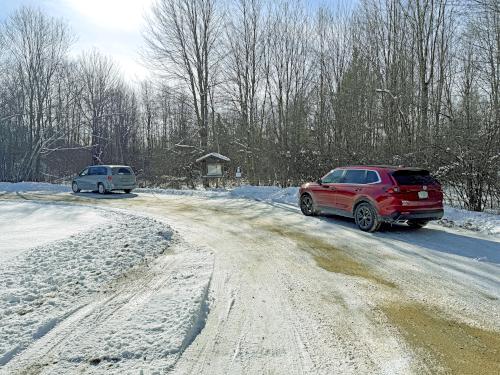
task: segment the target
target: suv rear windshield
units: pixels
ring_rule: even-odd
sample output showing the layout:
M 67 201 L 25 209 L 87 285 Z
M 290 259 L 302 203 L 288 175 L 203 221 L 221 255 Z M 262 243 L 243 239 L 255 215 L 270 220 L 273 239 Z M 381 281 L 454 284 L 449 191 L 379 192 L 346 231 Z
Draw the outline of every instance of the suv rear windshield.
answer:
M 115 175 L 131 175 L 132 173 L 132 171 L 128 168 L 121 167 L 119 168 L 112 168 L 112 174 Z
M 399 185 L 427 185 L 438 184 L 438 181 L 431 176 L 429 171 L 423 170 L 398 170 L 400 171 L 395 171 L 392 175 L 398 184 Z

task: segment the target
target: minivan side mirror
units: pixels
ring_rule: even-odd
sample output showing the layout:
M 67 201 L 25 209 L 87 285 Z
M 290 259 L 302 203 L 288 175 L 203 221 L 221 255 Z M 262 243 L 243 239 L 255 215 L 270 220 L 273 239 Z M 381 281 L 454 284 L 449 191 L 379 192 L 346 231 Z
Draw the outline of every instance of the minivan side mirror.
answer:
M 323 182 L 321 178 L 319 178 L 316 182 L 320 185 L 322 185 Z

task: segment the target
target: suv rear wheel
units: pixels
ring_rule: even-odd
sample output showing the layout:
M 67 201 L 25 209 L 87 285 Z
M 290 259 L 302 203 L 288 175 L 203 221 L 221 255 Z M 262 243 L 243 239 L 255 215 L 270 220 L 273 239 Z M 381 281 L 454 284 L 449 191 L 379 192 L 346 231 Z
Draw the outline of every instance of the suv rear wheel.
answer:
M 381 222 L 379 221 L 377 213 L 373 206 L 368 203 L 361 203 L 356 207 L 354 217 L 355 217 L 355 221 L 359 228 L 363 231 L 370 232 L 374 232 L 378 230 L 381 226 Z
M 303 194 L 301 197 L 300 202 L 300 206 L 302 213 L 306 216 L 311 216 L 315 215 L 314 204 L 312 197 L 308 194 Z

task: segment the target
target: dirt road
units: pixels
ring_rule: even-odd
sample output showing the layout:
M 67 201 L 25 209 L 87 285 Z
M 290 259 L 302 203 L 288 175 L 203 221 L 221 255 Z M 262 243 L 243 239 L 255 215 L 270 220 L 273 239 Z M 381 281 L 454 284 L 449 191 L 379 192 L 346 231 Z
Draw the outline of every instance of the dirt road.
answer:
M 188 246 L 208 248 L 215 254 L 208 296 L 209 312 L 201 331 L 168 368 L 169 372 L 181 374 L 341 374 L 464 373 L 499 374 L 500 367 L 500 266 L 474 260 L 475 249 L 493 253 L 500 251 L 500 241 L 434 226 L 417 231 L 404 227 L 390 228 L 374 234 L 359 232 L 351 221 L 334 218 L 307 218 L 291 207 L 235 199 L 143 194 L 125 200 L 114 194 L 102 199 L 93 194 L 29 194 L 8 194 L 0 198 L 58 201 L 123 209 L 155 217 L 170 225 Z M 23 357 L 26 364 L 35 357 Z M 49 367 L 36 372 L 50 373 Z M 164 276 L 157 282 L 169 282 Z M 57 327 L 48 336 L 58 334 Z M 161 269 L 168 273 L 168 264 Z

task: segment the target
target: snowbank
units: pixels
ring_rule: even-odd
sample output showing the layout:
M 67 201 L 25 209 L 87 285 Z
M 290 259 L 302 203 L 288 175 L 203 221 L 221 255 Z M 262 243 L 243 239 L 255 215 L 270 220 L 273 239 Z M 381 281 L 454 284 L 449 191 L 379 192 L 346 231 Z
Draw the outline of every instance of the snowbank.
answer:
M 497 215 L 489 213 L 474 212 L 445 206 L 445 215 L 438 223 L 446 227 L 458 227 L 486 234 L 500 237 L 500 215 Z
M 279 203 L 297 206 L 298 204 L 298 188 L 296 187 L 282 188 L 274 186 L 255 186 L 245 185 L 231 189 L 198 189 L 194 190 L 190 189 L 180 189 L 140 188 L 133 191 L 154 194 L 181 195 L 206 197 L 211 198 L 237 198 L 250 199 L 259 201 Z
M 171 233 L 165 225 L 155 220 L 111 211 L 100 210 L 99 214 L 106 220 L 99 227 L 72 235 L 68 238 L 32 248 L 21 253 L 0 266 L 0 366 L 4 365 L 33 342 L 41 338 L 61 321 L 84 304 L 107 283 L 128 271 L 135 266 L 158 256 L 166 250 Z M 82 208 L 68 205 L 63 207 L 70 214 L 77 212 Z M 47 204 L 41 205 L 45 211 L 53 212 L 54 208 Z M 32 230 L 26 226 L 27 231 Z
M 299 188 L 295 187 L 283 188 L 271 186 L 241 186 L 230 191 L 229 193 L 230 197 L 252 199 L 262 201 L 280 203 L 296 206 L 298 205 L 298 196 Z
M 16 183 L 4 182 L 0 182 L 0 192 L 69 192 L 71 191 L 70 187 L 65 185 L 45 183 L 39 182 L 22 182 Z

